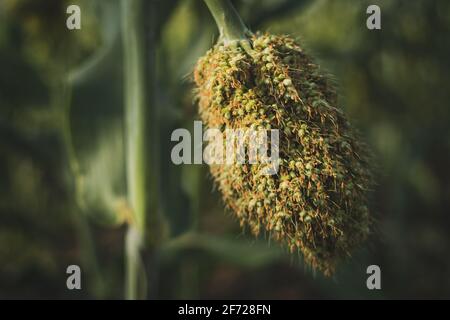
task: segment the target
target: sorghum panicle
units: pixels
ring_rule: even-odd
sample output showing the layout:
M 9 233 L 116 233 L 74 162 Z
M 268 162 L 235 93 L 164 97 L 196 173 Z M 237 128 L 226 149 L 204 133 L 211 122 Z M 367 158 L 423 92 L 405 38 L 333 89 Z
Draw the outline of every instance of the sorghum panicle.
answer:
M 366 193 L 372 183 L 365 147 L 337 105 L 337 96 L 328 78 L 322 74 L 319 68 L 294 40 L 288 36 L 262 35 L 258 34 L 251 37 L 253 52 L 249 54 L 239 46 L 217 44 L 199 59 L 194 72 L 201 118 L 209 128 L 232 129 L 256 128 L 261 129 L 278 129 L 280 133 L 279 149 L 280 161 L 278 175 L 262 175 L 263 164 L 216 164 L 210 166 L 212 175 L 222 194 L 225 203 L 236 215 L 242 226 L 248 226 L 255 235 L 263 231 L 288 246 L 291 251 L 300 250 L 306 263 L 328 275 L 334 272 L 336 264 L 344 258 L 368 236 L 370 224 Z

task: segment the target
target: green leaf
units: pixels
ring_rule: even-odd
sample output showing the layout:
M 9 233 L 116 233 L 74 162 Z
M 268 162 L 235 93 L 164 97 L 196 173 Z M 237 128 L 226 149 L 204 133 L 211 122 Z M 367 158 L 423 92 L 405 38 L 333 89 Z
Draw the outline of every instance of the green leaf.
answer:
M 161 255 L 164 260 L 169 260 L 175 256 L 179 255 L 182 251 L 192 250 L 201 252 L 223 261 L 243 267 L 251 268 L 255 268 L 272 263 L 278 260 L 282 257 L 282 252 L 279 248 L 273 247 L 269 247 L 268 244 L 256 241 L 252 244 L 247 244 L 242 240 L 231 239 L 223 237 L 218 237 L 206 234 L 194 233 L 186 233 L 167 242 L 161 249 Z

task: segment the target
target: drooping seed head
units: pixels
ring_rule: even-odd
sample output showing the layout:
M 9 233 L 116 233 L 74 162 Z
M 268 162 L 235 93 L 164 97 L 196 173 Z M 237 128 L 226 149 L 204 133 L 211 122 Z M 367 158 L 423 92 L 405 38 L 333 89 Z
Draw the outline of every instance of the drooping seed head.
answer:
M 227 206 L 232 209 L 242 226 L 248 226 L 255 235 L 263 231 L 288 246 L 291 251 L 300 250 L 306 263 L 328 275 L 333 273 L 338 262 L 344 258 L 368 236 L 370 223 L 366 194 L 371 184 L 371 177 L 366 149 L 337 104 L 337 96 L 329 80 L 295 40 L 289 37 L 264 34 L 252 36 L 253 53 L 249 54 L 239 46 L 226 46 L 219 43 L 207 52 L 197 63 L 194 74 L 201 118 L 209 128 L 235 129 L 258 128 L 278 129 L 280 134 L 279 149 L 280 164 L 278 174 L 264 177 L 265 166 L 261 164 L 218 164 L 210 165 L 211 172 Z

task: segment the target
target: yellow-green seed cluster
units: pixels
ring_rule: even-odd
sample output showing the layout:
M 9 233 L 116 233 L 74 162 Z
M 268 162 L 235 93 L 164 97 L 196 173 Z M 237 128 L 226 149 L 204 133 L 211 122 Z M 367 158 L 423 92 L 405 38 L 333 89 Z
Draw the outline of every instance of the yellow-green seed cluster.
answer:
M 251 37 L 253 51 L 248 53 L 238 45 L 226 45 L 219 43 L 212 48 L 197 63 L 194 74 L 196 82 L 200 116 L 209 128 L 231 129 L 278 129 L 280 133 L 279 150 L 279 170 L 277 175 L 262 175 L 264 166 L 260 164 L 236 164 L 210 165 L 211 172 L 223 196 L 225 203 L 234 211 L 242 226 L 248 226 L 255 236 L 264 230 L 272 237 L 288 245 L 291 251 L 300 250 L 308 264 L 328 275 L 333 273 L 338 261 L 350 255 L 351 251 L 363 241 L 369 233 L 370 221 L 366 197 L 371 181 L 365 148 L 337 105 L 336 94 L 329 80 L 320 72 L 319 68 L 291 37 L 264 34 Z

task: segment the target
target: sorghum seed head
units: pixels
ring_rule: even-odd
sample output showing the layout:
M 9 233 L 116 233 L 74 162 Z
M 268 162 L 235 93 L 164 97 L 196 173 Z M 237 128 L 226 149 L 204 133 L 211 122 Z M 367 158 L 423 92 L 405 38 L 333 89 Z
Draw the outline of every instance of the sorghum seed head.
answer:
M 194 74 L 198 92 L 200 117 L 210 129 L 223 126 L 233 129 L 266 128 L 278 129 L 280 133 L 279 151 L 279 173 L 262 181 L 261 176 L 264 164 L 249 164 L 244 172 L 241 164 L 211 165 L 210 170 L 227 206 L 233 210 L 242 225 L 247 225 L 255 235 L 263 228 L 273 237 L 285 244 L 293 251 L 296 247 L 302 252 L 305 262 L 327 274 L 332 274 L 337 263 L 344 258 L 368 236 L 370 224 L 366 195 L 371 183 L 371 177 L 366 149 L 355 131 L 349 124 L 338 105 L 335 91 L 326 77 L 320 74 L 318 67 L 294 39 L 286 36 L 262 35 L 256 34 L 251 39 L 254 52 L 251 56 L 239 46 L 216 45 L 198 61 Z M 246 109 L 246 115 L 242 117 L 232 117 L 231 112 L 237 109 Z M 218 96 L 222 99 L 220 105 L 213 103 Z

